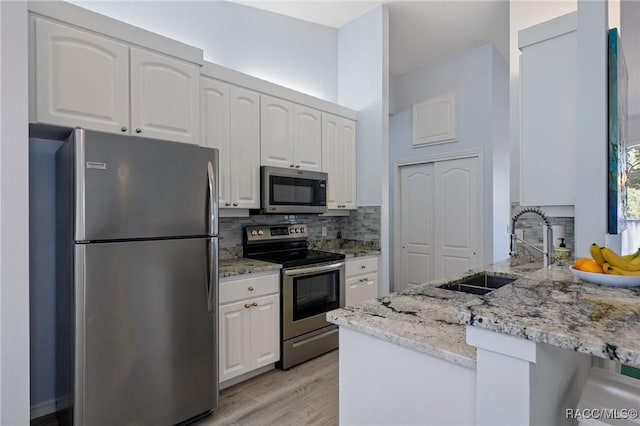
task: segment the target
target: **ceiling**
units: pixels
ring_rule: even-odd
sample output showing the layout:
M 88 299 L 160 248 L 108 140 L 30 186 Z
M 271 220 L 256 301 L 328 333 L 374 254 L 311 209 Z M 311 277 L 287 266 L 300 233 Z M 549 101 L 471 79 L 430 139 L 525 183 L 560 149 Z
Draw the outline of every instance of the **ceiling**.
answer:
M 432 65 L 451 55 L 457 54 L 486 43 L 492 42 L 505 58 L 509 58 L 509 1 L 505 0 L 415 0 L 411 1 L 389 0 L 384 1 L 350 0 L 341 1 L 327 0 L 291 0 L 285 1 L 229 0 L 235 2 L 327 26 L 339 28 L 379 5 L 387 4 L 389 12 L 390 71 L 392 75 L 399 75 L 415 69 Z M 640 0 L 621 0 L 621 34 L 629 75 L 629 115 L 640 115 Z
M 492 41 L 504 57 L 508 59 L 509 33 L 509 2 L 504 0 L 494 1 L 479 0 L 461 1 L 444 0 L 402 1 L 393 0 L 381 1 L 315 1 L 299 0 L 279 1 L 231 0 L 231 1 L 335 28 L 339 28 L 379 5 L 385 3 L 389 10 L 390 74 L 397 75 L 436 63 L 447 56 L 453 55 Z M 446 43 L 442 42 L 446 36 Z

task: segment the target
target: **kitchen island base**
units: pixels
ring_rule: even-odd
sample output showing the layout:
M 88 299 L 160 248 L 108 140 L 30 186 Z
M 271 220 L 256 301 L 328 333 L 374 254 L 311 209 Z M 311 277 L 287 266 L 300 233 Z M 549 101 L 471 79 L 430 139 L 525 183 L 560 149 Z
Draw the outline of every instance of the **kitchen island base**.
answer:
M 407 424 L 468 425 L 475 424 L 476 374 L 474 369 L 445 360 L 374 337 L 342 327 L 340 331 L 339 375 L 340 391 L 339 420 L 342 425 L 400 425 Z

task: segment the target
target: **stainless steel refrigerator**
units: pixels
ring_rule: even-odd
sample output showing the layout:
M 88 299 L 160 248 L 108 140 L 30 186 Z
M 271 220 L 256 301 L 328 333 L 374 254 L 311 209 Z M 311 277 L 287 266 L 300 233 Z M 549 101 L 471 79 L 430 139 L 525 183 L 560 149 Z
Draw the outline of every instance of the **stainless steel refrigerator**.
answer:
M 61 406 L 70 414 L 74 425 L 170 425 L 212 412 L 218 403 L 217 351 L 218 251 L 217 150 L 179 143 L 75 129 L 57 153 L 56 168 L 58 241 L 57 306 L 58 343 L 57 389 Z

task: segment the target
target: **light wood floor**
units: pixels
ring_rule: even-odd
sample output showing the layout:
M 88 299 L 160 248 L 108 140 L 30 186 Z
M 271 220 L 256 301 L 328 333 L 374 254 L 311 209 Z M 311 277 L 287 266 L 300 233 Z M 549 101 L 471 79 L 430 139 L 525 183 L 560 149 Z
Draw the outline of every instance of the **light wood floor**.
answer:
M 270 425 L 338 425 L 338 351 L 336 350 L 286 371 L 276 369 L 221 391 L 218 408 L 213 415 L 193 425 L 200 426 L 237 425 L 257 426 Z

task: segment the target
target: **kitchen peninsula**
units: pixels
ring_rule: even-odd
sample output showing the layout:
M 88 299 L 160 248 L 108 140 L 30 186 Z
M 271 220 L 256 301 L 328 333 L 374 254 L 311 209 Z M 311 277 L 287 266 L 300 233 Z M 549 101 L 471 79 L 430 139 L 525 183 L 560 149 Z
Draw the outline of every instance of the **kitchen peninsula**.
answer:
M 607 288 L 584 283 L 573 278 L 567 266 L 541 267 L 540 263 L 519 264 L 516 259 L 511 259 L 462 274 L 412 288 L 402 293 L 328 313 L 328 319 L 340 326 L 340 423 L 350 424 L 419 423 L 428 424 L 573 424 L 565 417 L 565 408 L 576 408 L 591 368 L 591 356 L 610 359 L 634 366 L 640 365 L 640 289 Z M 443 289 L 438 286 L 484 273 L 518 279 L 514 282 L 482 296 Z M 384 407 L 394 407 L 391 413 Z

